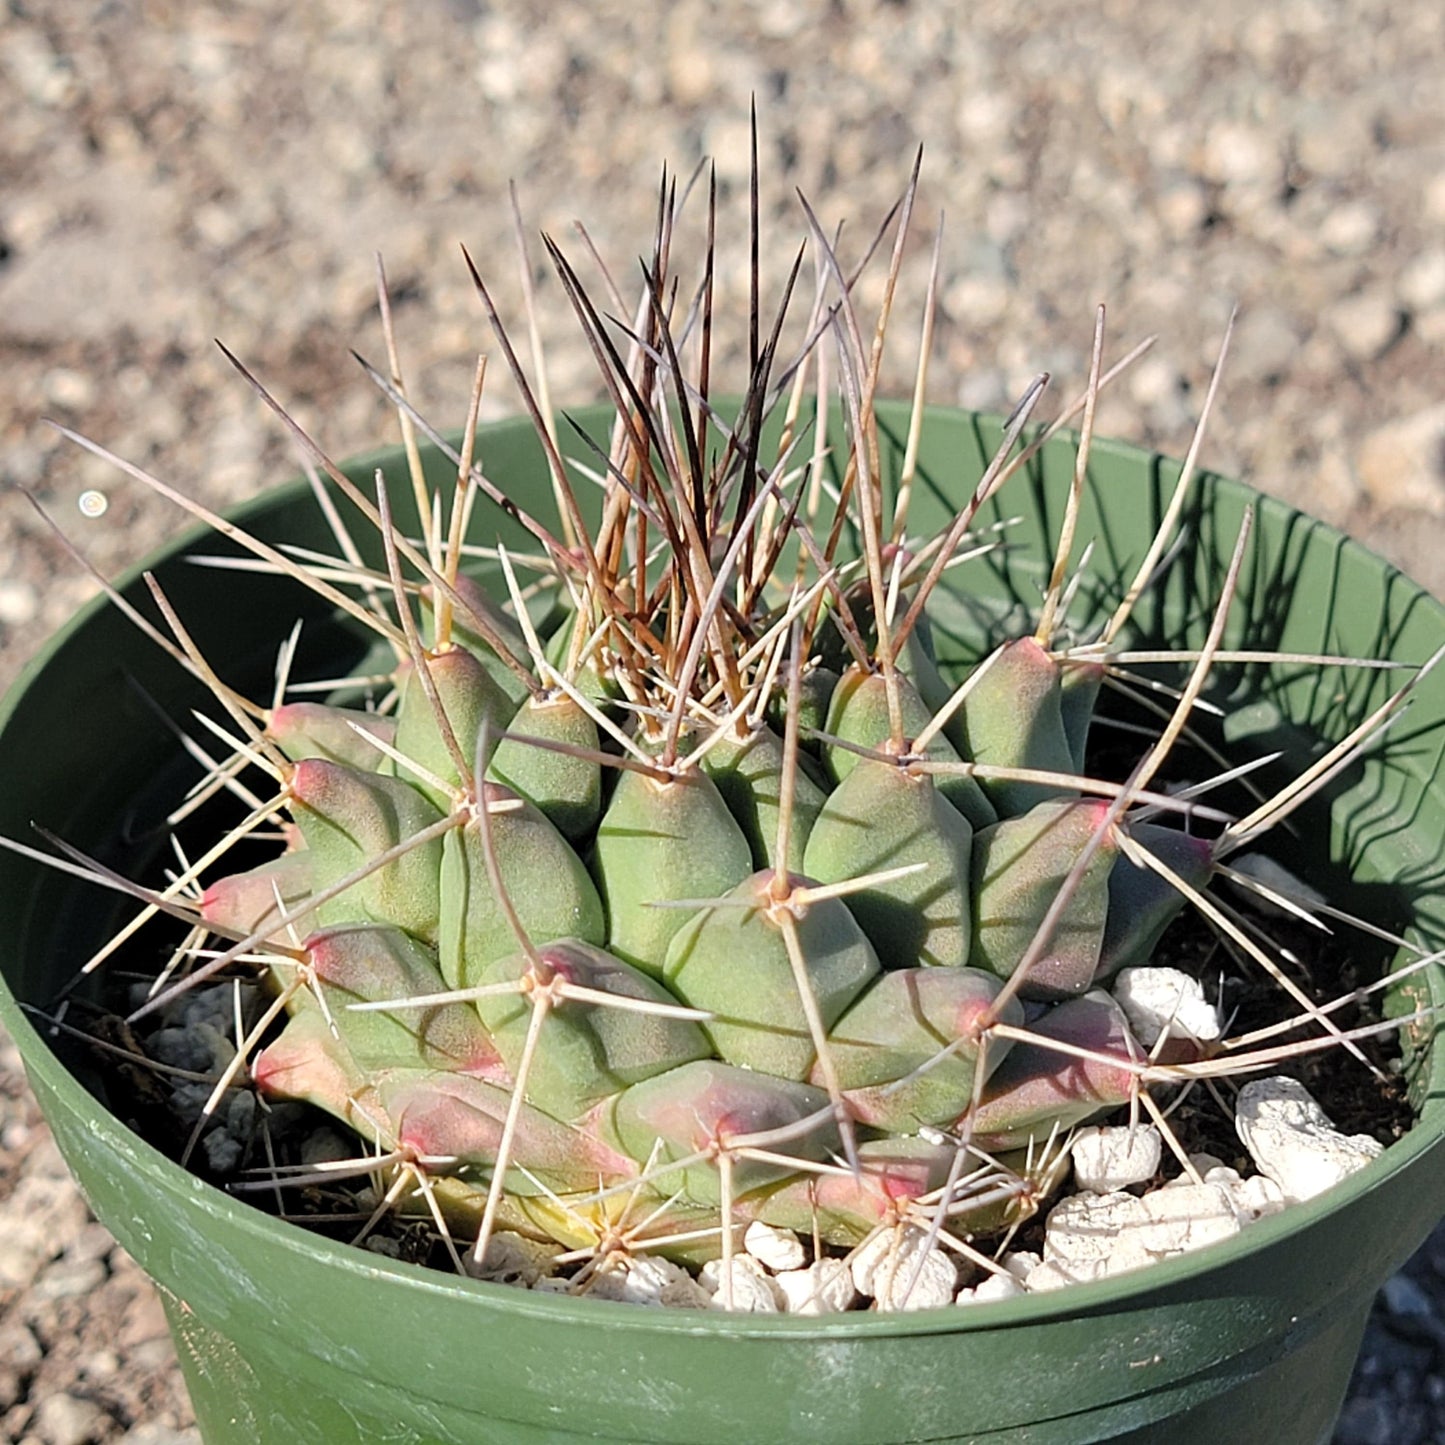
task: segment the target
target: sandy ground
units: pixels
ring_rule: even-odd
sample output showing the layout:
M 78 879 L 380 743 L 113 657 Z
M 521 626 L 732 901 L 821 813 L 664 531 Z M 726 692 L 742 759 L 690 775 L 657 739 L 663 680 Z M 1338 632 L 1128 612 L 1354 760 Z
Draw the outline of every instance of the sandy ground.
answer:
M 930 389 L 935 400 L 1002 407 L 1043 367 L 1072 395 L 1085 375 L 1094 304 L 1107 301 L 1114 353 L 1155 331 L 1159 344 L 1103 409 L 1102 431 L 1181 451 L 1232 306 L 1242 317 L 1205 460 L 1353 531 L 1439 593 L 1445 588 L 1445 39 L 1430 5 L 1311 0 L 1178 6 L 968 5 L 800 0 L 672 5 L 466 3 L 384 7 L 373 0 L 13 4 L 0 21 L 0 469 L 33 490 L 104 572 L 137 558 L 177 526 L 175 511 L 41 425 L 52 416 L 212 503 L 239 501 L 293 470 L 287 442 L 211 344 L 222 337 L 339 456 L 391 439 L 395 427 L 347 351 L 380 354 L 372 253 L 386 256 L 410 387 L 430 416 L 459 426 L 476 351 L 490 342 L 456 247 L 467 244 L 513 317 L 521 313 L 506 182 L 517 180 L 530 233 L 544 228 L 580 257 L 579 216 L 614 273 L 629 280 L 648 235 L 661 163 L 685 179 L 705 154 L 716 160 L 726 231 L 719 263 L 722 306 L 744 298 L 748 102 L 759 104 L 766 277 L 776 287 L 804 230 L 794 188 L 857 243 L 901 190 L 916 146 L 925 146 L 919 214 L 902 304 L 916 309 L 941 211 L 945 278 Z M 9 1053 L 0 1051 L 0 1438 L 49 1442 L 186 1440 L 189 1411 L 148 1289 L 69 1190 Z M 1401 1333 L 1405 1318 L 1441 1321 L 1439 1278 L 1428 1258 L 1386 1300 L 1340 1439 L 1420 1441 L 1439 1428 L 1440 1335 Z M 14 492 L 0 495 L 0 685 L 93 588 Z M 587 357 L 555 285 L 541 289 L 554 395 L 572 404 L 592 396 Z M 484 401 L 488 416 L 516 410 L 516 396 L 497 380 Z M 906 388 L 912 358 L 898 353 L 888 382 Z M 106 502 L 98 518 L 81 512 L 85 492 Z

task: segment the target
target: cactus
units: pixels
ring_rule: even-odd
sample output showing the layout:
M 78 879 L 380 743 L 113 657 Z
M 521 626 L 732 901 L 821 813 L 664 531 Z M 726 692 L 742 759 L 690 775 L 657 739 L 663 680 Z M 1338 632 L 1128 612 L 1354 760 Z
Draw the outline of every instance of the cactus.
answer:
M 137 1014 L 155 1014 L 204 981 L 244 970 L 271 1001 L 222 1084 L 319 1107 L 362 1137 L 359 1161 L 395 1206 L 421 1209 L 480 1259 L 503 1225 L 599 1258 L 644 1216 L 628 1243 L 693 1260 L 730 1255 L 754 1220 L 811 1233 L 818 1248 L 849 1249 L 904 1220 L 967 1243 L 1019 1224 L 1052 1186 L 1060 1134 L 1115 1109 L 1137 1109 L 1225 1066 L 1187 1039 L 1150 1053 L 1105 989 L 1119 970 L 1148 964 L 1167 925 L 1193 900 L 1214 921 L 1207 891 L 1230 853 L 1286 814 L 1369 730 L 1243 821 L 1153 787 L 1207 680 L 1237 579 L 1224 577 L 1208 642 L 1180 659 L 1158 732 L 1108 778 L 1092 770 L 1090 745 L 1105 672 L 1128 668 L 1131 609 L 1162 563 L 1171 524 L 1115 587 L 1107 629 L 1086 641 L 1070 633 L 1071 565 L 1096 400 L 1103 388 L 1102 315 L 1082 411 L 1076 482 L 1035 605 L 980 632 L 971 664 L 936 654 L 931 610 L 943 584 L 963 597 L 981 509 L 1041 444 L 1024 433 L 1044 386 L 1030 386 L 949 526 L 930 536 L 910 530 L 910 474 L 885 471 L 874 406 L 884 321 L 865 329 L 839 259 L 810 214 L 818 296 L 794 354 L 782 342 L 796 268 L 772 328 L 757 326 L 740 403 L 709 399 L 710 263 L 691 313 L 667 267 L 675 214 L 668 191 L 634 329 L 609 326 L 558 249 L 550 252 L 617 406 L 611 434 L 586 444 L 603 505 L 589 528 L 578 479 L 475 270 L 477 288 L 537 429 L 558 501 L 556 517 L 522 516 L 538 554 L 492 549 L 486 587 L 463 570 L 463 521 L 475 493 L 508 485 L 472 464 L 475 394 L 452 485 L 431 496 L 418 472 L 420 542 L 393 524 L 386 477 L 371 502 L 296 431 L 379 529 L 387 570 L 356 576 L 350 610 L 376 633 L 388 680 L 338 685 L 334 701 L 253 706 L 216 687 L 273 793 L 226 842 L 281 819 L 285 851 L 245 871 L 210 867 L 196 903 L 173 885 L 164 904 L 196 924 L 181 978 L 152 992 Z M 1285 980 L 1323 1042 L 1342 1032 Z M 256 543 L 266 560 L 320 589 L 331 585 Z M 411 433 L 414 414 L 395 386 L 375 372 Z M 801 403 L 811 382 L 820 399 L 810 435 Z M 178 657 L 204 671 L 178 624 Z M 888 296 L 914 196 L 908 189 Z

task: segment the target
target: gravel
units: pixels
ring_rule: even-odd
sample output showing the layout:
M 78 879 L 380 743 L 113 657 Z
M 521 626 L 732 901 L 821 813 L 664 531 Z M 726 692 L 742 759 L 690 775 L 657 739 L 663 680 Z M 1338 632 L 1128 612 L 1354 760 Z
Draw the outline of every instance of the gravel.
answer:
M 900 189 L 914 147 L 926 146 L 917 236 L 900 306 L 915 315 L 938 210 L 946 210 L 945 283 L 930 386 L 936 400 L 1003 407 L 1041 366 L 1071 394 L 1085 375 L 1093 303 L 1107 300 L 1116 349 L 1157 330 L 1156 350 L 1101 408 L 1100 430 L 1181 451 L 1231 307 L 1242 315 L 1206 460 L 1359 535 L 1438 593 L 1445 591 L 1445 94 L 1445 40 L 1431 7 L 1325 0 L 1179 6 L 969 5 L 807 0 L 594 4 L 469 0 L 412 8 L 359 0 L 114 3 L 101 7 L 11 4 L 0 32 L 0 87 L 7 96 L 0 187 L 0 473 L 34 491 L 103 572 L 113 572 L 175 530 L 175 513 L 40 423 L 55 417 L 215 504 L 232 503 L 294 470 L 289 444 L 211 345 L 221 336 L 339 456 L 391 439 L 394 427 L 346 350 L 379 354 L 371 254 L 385 253 L 411 393 L 431 416 L 460 425 L 475 351 L 489 342 L 456 248 L 463 240 L 493 282 L 505 314 L 520 314 L 505 183 L 515 176 L 530 229 L 545 228 L 579 254 L 571 219 L 581 215 L 615 274 L 626 277 L 646 240 L 660 162 L 685 178 L 703 153 L 715 156 L 728 241 L 718 267 L 722 306 L 746 296 L 747 105 L 760 108 L 766 281 L 775 289 L 802 230 L 794 186 L 856 245 Z M 67 1181 L 7 1045 L 0 1045 L 0 1439 L 186 1445 L 197 1439 L 155 1298 L 130 1260 L 92 1223 Z M 1337 1440 L 1402 1444 L 1445 1437 L 1445 1234 L 1438 1234 L 1380 1298 Z M 20 497 L 0 494 L 0 686 L 94 588 Z M 541 291 L 553 394 L 572 403 L 592 397 L 587 358 L 553 285 Z M 484 414 L 515 412 L 518 400 L 493 367 Z M 907 387 L 913 357 L 890 354 L 889 390 Z

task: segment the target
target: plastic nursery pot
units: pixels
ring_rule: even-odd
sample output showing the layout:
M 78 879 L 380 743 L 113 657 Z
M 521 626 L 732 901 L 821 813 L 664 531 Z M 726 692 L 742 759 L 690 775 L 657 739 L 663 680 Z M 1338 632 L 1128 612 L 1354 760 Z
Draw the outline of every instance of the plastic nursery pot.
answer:
M 1326 1197 L 1255 1224 L 1235 1239 L 1122 1278 L 984 1306 L 816 1319 L 667 1311 L 525 1293 L 393 1262 L 280 1221 L 201 1182 L 149 1146 L 106 1109 L 104 1077 L 72 1042 L 38 1032 L 24 1004 L 46 1007 L 127 907 L 108 894 L 10 853 L 0 853 L 0 1014 L 18 1041 L 36 1094 L 92 1208 L 161 1287 L 204 1437 L 210 1442 L 383 1441 L 419 1445 L 573 1441 L 802 1442 L 1191 1440 L 1320 1441 L 1329 1437 L 1374 1291 L 1434 1226 L 1445 1198 L 1445 1055 L 1422 1025 L 1405 1031 L 1407 1063 L 1420 1123 L 1374 1163 Z M 203 701 L 193 683 L 108 604 L 88 607 L 28 671 L 0 711 L 0 833 L 24 840 L 34 819 L 108 862 L 140 876 L 160 851 L 160 820 L 194 773 L 154 709 L 178 718 Z M 1434 947 L 1445 932 L 1437 859 L 1445 855 L 1445 782 L 1434 777 L 1445 739 L 1445 668 L 1427 678 L 1390 746 L 1354 768 L 1292 836 L 1301 851 L 1280 861 L 1345 903 Z M 1445 610 L 1384 562 L 1327 528 L 1268 500 L 1260 508 L 1226 645 L 1422 660 L 1445 641 Z M 365 643 L 290 582 L 186 565 L 186 554 L 221 546 L 189 536 L 153 564 L 206 654 L 232 683 L 264 693 L 277 645 L 299 611 L 308 618 L 302 665 L 321 677 L 356 660 Z M 997 517 L 1022 515 L 1005 550 L 952 572 L 956 589 L 933 608 L 940 655 L 963 654 L 1005 613 L 1034 606 L 1073 464 L 1073 444 L 1062 438 L 1004 492 Z M 1227 741 L 1240 752 L 1292 749 L 1291 767 L 1365 714 L 1399 679 L 1379 672 L 1218 667 L 1211 695 L 1228 706 Z M 1090 583 L 1074 617 L 1117 596 L 1147 549 L 1177 468 L 1136 450 L 1100 444 L 1094 450 L 1079 543 L 1095 538 Z M 1138 616 L 1143 634 L 1202 637 L 1249 492 L 1207 476 L 1196 483 L 1180 553 Z M 999 434 L 996 421 L 938 410 L 924 427 L 913 525 L 932 531 L 974 483 Z M 485 428 L 479 449 L 488 471 L 524 506 L 550 516 L 544 460 L 525 422 Z M 330 543 L 311 497 L 296 485 L 259 500 L 240 519 L 260 536 L 324 548 Z M 1439 970 L 1398 987 L 1395 1010 L 1445 1003 Z M 906 412 L 883 408 L 885 463 L 897 468 Z M 524 545 L 516 525 L 480 506 L 473 531 Z M 386 453 L 351 468 L 360 481 L 379 463 L 400 478 L 397 456 Z

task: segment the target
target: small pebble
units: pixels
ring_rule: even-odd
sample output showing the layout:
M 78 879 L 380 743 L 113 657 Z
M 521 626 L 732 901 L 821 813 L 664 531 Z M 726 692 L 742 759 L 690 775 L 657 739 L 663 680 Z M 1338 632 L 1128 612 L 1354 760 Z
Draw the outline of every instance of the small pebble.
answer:
M 1411 319 L 1411 330 L 1426 347 L 1436 348 L 1445 347 L 1445 303 L 1441 303 L 1414 315 Z
M 1141 1243 L 1152 1254 L 1161 1255 L 1188 1252 L 1238 1233 L 1241 1226 L 1229 1192 L 1217 1184 L 1190 1184 L 1145 1195 L 1139 1202 L 1150 1225 L 1141 1232 Z
M 957 1285 L 957 1268 L 953 1259 L 938 1247 L 926 1248 L 926 1234 L 910 1225 L 883 1231 L 856 1249 L 849 1262 L 853 1283 L 858 1292 L 874 1299 L 876 1309 L 883 1311 L 914 1310 L 937 1307 L 952 1302 Z
M 1242 1226 L 1227 1191 L 1218 1185 L 1186 1182 L 1140 1197 L 1122 1193 L 1098 1195 L 1082 1194 L 1061 1201 L 1049 1215 L 1045 1231 L 1044 1262 L 1055 1264 L 1074 1278 L 1111 1276 L 1141 1267 L 1159 1259 L 1188 1252 L 1237 1233 Z M 1028 1286 L 1034 1289 L 1034 1274 L 1028 1275 Z
M 774 1282 L 783 1293 L 785 1313 L 812 1316 L 848 1311 L 854 1303 L 856 1296 L 848 1263 L 840 1259 L 822 1258 L 803 1268 L 782 1272 L 776 1275 Z
M 1222 1030 L 1217 1009 L 1206 999 L 1200 981 L 1179 970 L 1165 967 L 1134 967 L 1121 970 L 1112 987 L 1113 996 L 1123 1010 L 1134 1036 L 1144 1048 L 1151 1049 L 1165 1031 L 1172 1037 L 1208 1042 L 1220 1038 Z
M 1267 302 L 1252 306 L 1241 312 L 1230 352 L 1230 361 L 1241 376 L 1255 383 L 1268 383 L 1287 376 L 1299 361 L 1299 349 L 1303 339 L 1300 326 L 1296 319 L 1282 307 Z
M 40 605 L 38 595 L 32 587 L 16 579 L 2 579 L 0 583 L 0 624 L 16 627 L 29 623 L 38 615 Z
M 1076 1277 L 1082 1268 L 1098 1276 L 1137 1268 L 1151 1261 L 1133 1232 L 1144 1220 L 1140 1201 L 1127 1193 L 1101 1195 L 1081 1194 L 1062 1200 L 1048 1216 L 1043 1249 L 1044 1264 L 1056 1264 Z M 1034 1277 L 1031 1273 L 1027 1281 L 1032 1290 Z
M 217 1175 L 231 1174 L 239 1167 L 243 1153 L 243 1145 L 223 1128 L 211 1130 L 204 1135 L 201 1142 L 209 1168 Z
M 103 1261 L 91 1259 L 74 1260 L 63 1258 L 46 1267 L 38 1277 L 32 1289 L 33 1296 L 45 1300 L 67 1299 L 87 1295 L 100 1286 L 106 1278 L 106 1270 Z
M 774 1273 L 801 1270 L 806 1257 L 804 1247 L 796 1234 L 790 1230 L 773 1226 L 760 1221 L 754 1221 L 748 1225 L 743 1238 L 744 1248 L 749 1255 Z
M 160 1424 L 142 1424 L 134 1427 L 117 1441 L 115 1445 L 203 1445 L 198 1430 L 193 1428 L 175 1429 Z
M 998 1262 L 1020 1282 L 1026 1281 L 1031 1272 L 1043 1262 L 1041 1257 L 1038 1253 L 1020 1251 L 1005 1254 Z
M 689 1274 L 680 1279 L 675 1279 L 664 1286 L 660 1296 L 660 1303 L 665 1308 L 707 1309 L 713 1307 L 712 1296 Z
M 1275 187 L 1284 168 L 1279 146 L 1267 131 L 1232 118 L 1215 121 L 1205 136 L 1202 160 L 1208 177 L 1227 186 L 1253 187 Z
M 1445 513 L 1445 401 L 1391 420 L 1368 434 L 1360 445 L 1356 463 L 1360 479 L 1372 499 L 1381 506 L 1414 508 L 1437 516 Z
M 1193 237 L 1203 228 L 1209 213 L 1209 197 L 1206 188 L 1193 178 L 1184 177 L 1173 180 L 1161 187 L 1155 199 L 1155 208 L 1167 232 L 1174 241 L 1183 242 Z
M 1318 229 L 1320 241 L 1334 254 L 1352 256 L 1363 254 L 1375 244 L 1382 226 L 1382 219 L 1378 208 L 1365 201 L 1352 201 L 1336 206 L 1325 215 Z
M 1282 1211 L 1287 1206 L 1283 1194 L 1276 1182 L 1261 1174 L 1243 1178 L 1234 1169 L 1223 1166 L 1216 1166 L 1202 1172 L 1205 1182 L 1224 1188 L 1242 1225 L 1251 1223 L 1262 1217 Z
M 46 400 L 52 405 L 79 412 L 88 411 L 96 402 L 96 387 L 94 379 L 86 373 L 69 368 L 57 367 L 46 373 L 42 380 Z
M 310 1165 L 335 1162 L 351 1158 L 355 1147 L 336 1130 L 328 1126 L 322 1126 L 311 1131 L 303 1138 L 300 1150 L 301 1162 Z
M 1400 314 L 1393 297 L 1385 289 L 1372 289 L 1348 296 L 1328 307 L 1322 317 L 1347 357 L 1359 362 L 1373 361 L 1383 354 L 1400 333 Z
M 1025 1283 L 1028 1293 L 1040 1293 L 1061 1289 L 1077 1283 L 1085 1283 L 1107 1277 L 1108 1269 L 1105 1260 L 1096 1259 L 1070 1263 L 1066 1266 L 1056 1261 L 1049 1261 L 1042 1263 L 1030 1273 Z
M 109 1349 L 100 1349 L 83 1356 L 78 1363 L 81 1375 L 88 1381 L 97 1381 L 109 1379 L 116 1374 L 120 1367 L 120 1360 L 116 1353 Z
M 1384 1146 L 1367 1135 L 1346 1136 L 1339 1132 L 1303 1085 L 1287 1077 L 1275 1077 L 1250 1081 L 1241 1088 L 1236 1105 L 1236 1129 L 1260 1172 L 1275 1182 L 1288 1203 L 1313 1198 L 1360 1169 L 1381 1153 Z
M 724 1282 L 723 1262 L 719 1259 L 710 1261 L 702 1267 L 698 1282 L 710 1298 L 710 1307 L 716 1309 L 730 1309 L 734 1312 L 769 1313 L 782 1312 L 787 1298 L 777 1283 L 752 1256 L 744 1254 L 732 1257 L 730 1274 L 731 1298 Z
M 1011 1274 L 990 1274 L 974 1286 L 960 1289 L 954 1299 L 957 1304 L 964 1305 L 1017 1297 L 1026 1293 L 1023 1284 Z
M 223 1069 L 230 1063 L 235 1051 L 233 1042 L 212 1023 L 206 1020 L 199 1020 L 182 1027 L 168 1027 L 156 1031 L 149 1041 L 150 1052 L 157 1060 L 172 1067 L 204 1074 Z
M 668 1260 L 652 1256 L 618 1257 L 592 1276 L 585 1291 L 592 1297 L 661 1308 L 664 1302 L 664 1294 L 672 1287 L 686 1285 L 696 1289 L 696 1284 L 684 1269 Z M 699 1291 L 701 1308 L 710 1303 L 705 1293 Z
M 66 1393 L 51 1394 L 41 1401 L 32 1420 L 33 1434 L 45 1445 L 84 1445 L 98 1438 L 109 1421 L 104 1411 L 92 1401 Z
M 1397 294 L 1404 305 L 1415 311 L 1428 311 L 1445 302 L 1445 247 L 1436 247 L 1419 253 L 1404 267 L 1397 281 Z
M 68 1246 L 65 1252 L 65 1257 L 70 1260 L 96 1260 L 105 1259 L 116 1246 L 113 1237 L 105 1227 L 97 1223 L 92 1223 L 84 1226 Z
M 1162 1155 L 1162 1138 L 1154 1125 L 1127 1126 L 1082 1128 L 1075 1136 L 1071 1151 L 1075 1180 L 1081 1189 L 1100 1194 L 1112 1192 L 1150 1179 L 1158 1171 Z
M 41 1346 L 30 1329 L 23 1324 L 15 1323 L 0 1328 L 0 1365 L 12 1366 L 19 1370 L 30 1370 L 40 1363 L 42 1356 Z
M 1409 1275 L 1399 1274 L 1386 1281 L 1382 1289 L 1384 1301 L 1391 1314 L 1397 1317 L 1432 1320 L 1437 1313 L 1434 1301 Z

